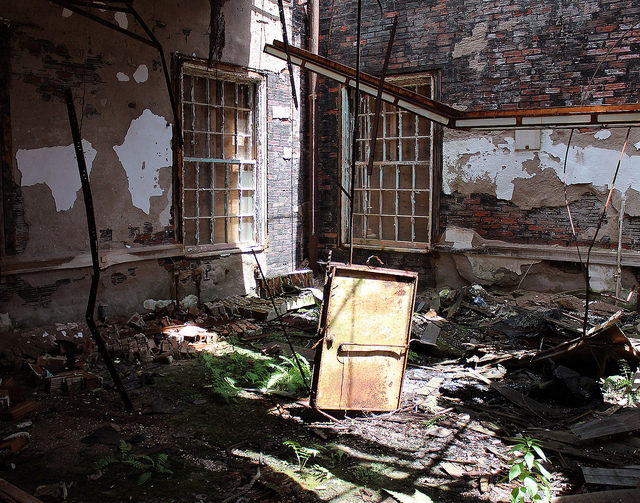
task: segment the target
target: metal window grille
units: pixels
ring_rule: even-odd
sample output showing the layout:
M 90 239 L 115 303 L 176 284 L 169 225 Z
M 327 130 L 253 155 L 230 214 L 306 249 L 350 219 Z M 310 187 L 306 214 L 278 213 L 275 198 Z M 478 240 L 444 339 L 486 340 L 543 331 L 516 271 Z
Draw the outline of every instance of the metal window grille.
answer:
M 215 71 L 205 72 L 184 66 L 181 79 L 182 99 L 181 105 L 184 139 L 182 174 L 182 200 L 183 238 L 185 246 L 214 245 L 234 245 L 256 242 L 256 172 L 255 117 L 256 83 L 250 81 L 221 78 Z
M 433 192 L 434 124 L 425 118 L 386 103 L 382 107 L 378 128 L 376 148 L 372 173 L 367 173 L 371 136 L 375 111 L 375 96 L 362 96 L 357 118 L 359 122 L 358 157 L 356 165 L 354 215 L 354 244 L 373 246 L 393 246 L 422 249 L 429 248 L 432 222 L 431 214 Z M 394 83 L 430 98 L 434 98 L 432 75 L 394 80 Z

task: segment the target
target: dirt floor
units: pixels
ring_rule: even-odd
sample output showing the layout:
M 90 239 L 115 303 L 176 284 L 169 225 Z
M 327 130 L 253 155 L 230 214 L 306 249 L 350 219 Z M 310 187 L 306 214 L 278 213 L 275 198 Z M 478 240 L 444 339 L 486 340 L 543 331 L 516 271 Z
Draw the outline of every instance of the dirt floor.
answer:
M 221 393 L 203 357 L 191 352 L 169 363 L 116 358 L 116 366 L 129 391 L 136 412 L 126 412 L 100 358 L 87 358 L 89 370 L 105 378 L 103 387 L 59 394 L 46 391 L 23 366 L 30 358 L 2 372 L 3 382 L 12 377 L 38 405 L 35 411 L 18 419 L 0 421 L 0 438 L 26 431 L 29 441 L 16 452 L 1 450 L 0 477 L 45 501 L 94 502 L 274 502 L 297 501 L 376 502 L 388 501 L 479 502 L 506 502 L 522 482 L 507 480 L 518 454 L 510 451 L 520 435 L 537 439 L 549 460 L 541 462 L 553 496 L 613 489 L 609 485 L 585 483 L 582 466 L 612 469 L 639 465 L 640 439 L 634 434 L 639 425 L 585 440 L 576 426 L 594 419 L 638 412 L 629 374 L 627 386 L 609 386 L 601 397 L 603 379 L 589 379 L 579 374 L 576 389 L 544 360 L 534 366 L 531 356 L 578 336 L 584 300 L 579 294 L 545 295 L 526 292 L 462 292 L 423 292 L 416 304 L 422 312 L 414 327 L 433 319 L 441 330 L 436 344 L 414 344 L 404 378 L 400 409 L 387 414 L 333 412 L 333 420 L 309 408 L 308 395 L 292 396 L 285 392 L 269 393 L 247 386 L 232 397 Z M 255 323 L 251 336 L 225 334 L 217 327 L 218 336 L 205 347 L 215 358 L 223 358 L 242 346 L 259 355 L 265 352 L 290 354 L 279 323 Z M 288 328 L 296 351 L 313 361 L 314 333 Z M 601 299 L 593 305 L 590 326 L 604 321 L 620 307 Z M 616 322 L 630 339 L 637 336 L 638 312 L 626 309 Z M 254 364 L 250 352 L 239 366 Z

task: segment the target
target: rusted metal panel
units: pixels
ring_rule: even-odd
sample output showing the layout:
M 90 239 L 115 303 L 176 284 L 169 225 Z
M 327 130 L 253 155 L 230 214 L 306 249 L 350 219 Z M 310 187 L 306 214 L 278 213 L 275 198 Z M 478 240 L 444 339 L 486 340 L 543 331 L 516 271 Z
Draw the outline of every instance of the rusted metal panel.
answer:
M 417 273 L 353 265 L 331 264 L 325 291 L 321 327 L 323 338 L 316 360 L 311 394 L 313 403 L 318 409 L 349 410 L 390 411 L 398 408 L 404 371 L 406 366 L 413 308 L 418 277 Z

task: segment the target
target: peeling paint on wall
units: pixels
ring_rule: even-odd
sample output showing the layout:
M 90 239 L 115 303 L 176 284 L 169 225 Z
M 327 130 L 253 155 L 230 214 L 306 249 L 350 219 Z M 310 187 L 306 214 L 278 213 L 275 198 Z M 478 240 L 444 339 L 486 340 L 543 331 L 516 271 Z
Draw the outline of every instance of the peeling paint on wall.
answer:
M 171 125 L 163 117 L 153 114 L 149 109 L 145 109 L 139 118 L 133 120 L 122 144 L 113 147 L 119 159 L 127 174 L 133 205 L 149 214 L 150 208 L 150 197 L 155 196 L 160 196 L 164 193 L 159 184 L 159 171 L 172 165 L 172 151 L 171 147 L 172 131 Z
M 74 147 L 72 143 L 66 146 L 59 146 L 25 150 L 17 150 L 16 157 L 18 168 L 22 175 L 21 186 L 31 186 L 41 183 L 45 184 L 50 188 L 55 201 L 57 211 L 63 211 L 71 209 L 76 199 L 77 192 L 81 187 Z M 97 152 L 87 140 L 82 140 L 83 149 L 89 174 Z
M 130 80 L 130 77 L 124 73 L 122 72 L 118 72 L 116 75 L 117 80 L 121 82 L 126 82 Z
M 554 141 L 554 132 L 545 129 L 542 134 L 540 151 L 519 151 L 515 149 L 513 137 L 502 135 L 458 138 L 464 134 L 452 133 L 448 136 L 457 139 L 445 140 L 443 147 L 443 189 L 446 194 L 451 194 L 456 190 L 462 193 L 484 192 L 505 200 L 512 200 L 515 180 L 530 178 L 548 169 L 554 170 L 559 180 L 563 180 L 563 164 L 567 146 L 563 141 Z M 575 136 L 569 151 L 567 162 L 567 183 L 571 185 L 586 184 L 601 188 L 609 187 L 614 170 L 620 156 L 620 150 L 613 149 L 622 146 L 611 143 L 611 148 L 596 147 L 576 140 Z M 622 160 L 621 167 L 616 183 L 616 189 L 623 193 L 630 188 L 640 189 L 640 156 L 630 154 L 628 149 Z M 598 140 L 603 141 L 611 135 L 610 131 L 605 129 Z
M 142 83 L 147 81 L 148 79 L 148 75 L 149 75 L 147 66 L 144 64 L 140 64 L 136 70 L 133 75 L 134 80 L 138 83 Z
M 62 17 L 68 18 L 69 17 L 74 13 L 70 10 L 65 8 L 63 8 L 62 13 Z

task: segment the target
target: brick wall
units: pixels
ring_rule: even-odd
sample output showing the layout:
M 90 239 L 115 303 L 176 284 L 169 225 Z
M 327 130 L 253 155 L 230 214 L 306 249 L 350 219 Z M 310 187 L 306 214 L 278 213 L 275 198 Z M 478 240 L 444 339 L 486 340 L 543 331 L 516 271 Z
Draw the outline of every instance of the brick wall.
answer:
M 388 74 L 401 74 L 440 69 L 442 77 L 441 98 L 443 102 L 465 109 L 525 108 L 529 107 L 632 103 L 637 101 L 637 82 L 640 75 L 640 30 L 630 30 L 640 20 L 640 3 L 629 0 L 531 0 L 527 1 L 481 0 L 404 0 L 383 4 L 388 10 L 383 17 L 376 0 L 364 0 L 363 5 L 361 69 L 375 75 L 380 73 L 391 27 L 392 5 L 400 17 Z M 484 237 L 524 243 L 567 244 L 571 237 L 565 208 L 543 208 L 525 211 L 509 202 L 478 194 L 469 197 L 453 194 L 442 198 L 440 206 L 440 226 L 457 225 L 474 228 Z M 339 96 L 336 82 L 321 79 L 320 93 L 318 218 L 320 258 L 338 246 L 339 226 Z M 321 1 L 321 55 L 351 66 L 355 66 L 356 2 Z M 591 194 L 572 206 L 582 230 L 595 226 L 602 204 Z M 625 246 L 636 247 L 638 219 L 625 219 Z
M 306 160 L 300 149 L 306 123 L 302 122 L 301 107 L 306 104 L 305 90 L 300 88 L 299 70 L 294 68 L 297 85 L 296 92 L 300 109 L 296 110 L 293 104 L 289 72 L 285 70 L 278 74 L 269 74 L 267 81 L 267 227 L 268 240 L 267 261 L 267 276 L 272 277 L 289 272 L 295 269 L 303 257 L 303 221 L 304 215 L 300 209 L 304 199 L 303 171 Z M 306 46 L 306 15 L 301 5 L 294 0 L 291 25 L 287 27 L 289 41 L 297 46 Z

